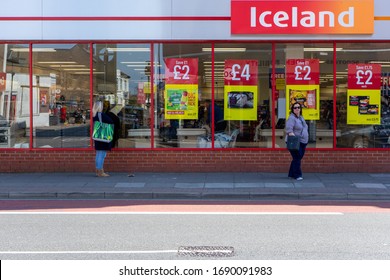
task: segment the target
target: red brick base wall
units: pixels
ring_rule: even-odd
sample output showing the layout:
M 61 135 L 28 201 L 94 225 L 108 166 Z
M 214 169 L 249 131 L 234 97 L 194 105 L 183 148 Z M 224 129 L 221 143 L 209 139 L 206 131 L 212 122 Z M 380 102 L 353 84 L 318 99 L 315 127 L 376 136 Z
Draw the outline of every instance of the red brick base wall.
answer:
M 288 172 L 291 157 L 287 150 L 244 150 L 239 150 L 147 150 L 127 150 L 109 152 L 105 164 L 105 170 L 113 172 Z M 0 151 L 0 172 L 94 172 L 94 164 L 95 150 L 39 150 L 5 149 Z M 307 150 L 303 162 L 303 172 L 390 172 L 390 150 L 351 150 Z

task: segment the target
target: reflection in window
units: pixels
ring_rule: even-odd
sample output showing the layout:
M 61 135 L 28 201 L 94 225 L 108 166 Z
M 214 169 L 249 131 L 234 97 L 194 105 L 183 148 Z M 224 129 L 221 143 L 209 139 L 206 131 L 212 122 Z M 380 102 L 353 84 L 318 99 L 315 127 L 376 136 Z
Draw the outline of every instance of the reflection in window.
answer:
M 104 101 L 104 110 L 117 123 L 116 127 L 116 131 L 118 138 L 115 142 L 115 146 L 121 148 L 151 148 L 151 89 L 150 70 L 151 66 L 150 59 L 150 44 L 98 44 L 94 46 L 93 83 L 93 99 Z
M 271 147 L 272 141 L 271 119 L 273 115 L 272 110 L 272 90 L 270 82 L 270 75 L 272 67 L 272 49 L 271 44 L 215 44 L 215 104 L 223 109 L 224 120 L 228 122 L 225 130 L 219 134 L 222 139 L 229 139 L 228 147 L 252 148 L 265 147 Z
M 212 92 L 211 73 L 211 53 L 209 44 L 157 44 L 155 47 L 154 75 L 156 88 L 155 95 L 155 109 L 156 113 L 155 126 L 155 131 L 159 132 L 156 138 L 155 146 L 159 148 L 193 148 L 202 147 L 207 148 L 211 147 L 211 143 L 210 130 L 206 130 L 207 112 L 207 108 L 205 105 L 205 100 L 211 100 Z
M 301 102 L 305 110 L 303 114 L 309 127 L 309 140 L 308 147 L 325 148 L 329 148 L 333 147 L 333 134 L 334 136 L 333 126 L 333 45 L 321 43 L 315 44 L 304 43 L 298 44 L 276 44 L 276 59 L 277 63 L 275 71 L 276 77 L 276 95 L 277 101 L 276 105 L 275 126 L 275 147 L 285 147 L 284 136 L 284 124 L 290 113 L 289 109 L 291 102 Z M 278 73 L 286 73 L 288 70 L 286 66 L 286 62 L 298 59 L 308 61 L 312 60 L 317 65 L 319 65 L 319 92 L 316 84 L 310 85 L 300 85 L 298 81 L 292 86 L 286 82 L 286 77 L 283 77 L 283 81 L 278 80 L 281 78 Z M 315 95 L 315 103 L 309 106 L 308 102 L 311 95 Z M 307 74 L 302 67 L 298 69 L 299 74 Z M 317 108 L 317 97 L 319 97 L 319 108 Z M 297 73 L 293 72 L 295 78 Z M 310 115 L 306 114 L 310 111 Z M 290 69 L 290 72 L 295 71 Z M 340 135 L 338 130 L 337 135 Z
M 29 146 L 29 99 L 29 72 L 28 45 L 22 45 L 4 44 L 0 46 L 0 64 L 2 68 L 0 71 L 0 148 L 28 148 Z
M 90 89 L 89 74 L 90 74 L 89 51 L 88 45 L 77 44 L 47 45 L 34 44 L 32 49 L 33 53 L 33 98 L 32 102 L 33 110 L 34 140 L 34 147 L 41 148 L 74 148 L 87 147 L 91 144 L 89 136 L 90 132 Z
M 390 124 L 390 96 L 388 82 L 389 81 L 390 49 L 386 43 L 341 43 L 336 45 L 339 50 L 337 53 L 337 116 L 338 120 L 337 125 L 337 129 L 341 131 L 341 135 L 337 140 L 337 147 L 358 148 L 389 148 Z M 355 64 L 373 64 L 381 66 L 381 75 L 380 90 L 373 90 L 369 93 L 365 93 L 355 96 L 350 96 L 348 85 L 348 77 L 346 74 L 348 70 L 348 65 Z M 350 113 L 348 117 L 348 110 L 355 111 Z M 373 120 L 376 124 L 370 124 Z M 356 107 L 355 102 L 358 104 Z

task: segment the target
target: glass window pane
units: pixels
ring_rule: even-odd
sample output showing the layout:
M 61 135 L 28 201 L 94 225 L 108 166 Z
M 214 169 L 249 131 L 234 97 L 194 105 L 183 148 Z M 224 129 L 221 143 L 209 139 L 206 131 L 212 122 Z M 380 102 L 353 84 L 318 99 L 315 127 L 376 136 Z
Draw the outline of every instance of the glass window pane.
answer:
M 362 43 L 347 43 L 337 44 L 337 90 L 338 118 L 337 127 L 341 132 L 341 136 L 337 141 L 337 147 L 358 148 L 389 148 L 390 124 L 390 108 L 389 106 L 390 96 L 388 83 L 390 70 L 390 49 L 386 43 Z M 349 64 L 377 64 L 381 65 L 381 89 L 376 90 L 361 90 L 355 95 L 356 91 L 352 91 L 348 87 L 348 76 L 344 75 L 342 76 L 338 73 L 347 73 Z M 356 107 L 353 103 L 354 99 L 359 103 Z M 367 105 L 362 103 L 367 101 Z M 376 122 L 375 124 L 370 122 Z
M 0 47 L 0 67 L 3 67 L 0 71 L 0 148 L 29 148 L 29 142 L 30 110 L 29 106 L 30 94 L 29 88 L 30 84 L 29 77 L 29 45 L 2 44 Z
M 272 90 L 270 82 L 270 77 L 272 62 L 272 44 L 251 44 L 215 44 L 215 103 L 224 110 L 224 118 L 227 123 L 226 129 L 216 137 L 217 148 L 219 139 L 234 139 L 233 143 L 229 143 L 228 147 L 252 148 L 267 147 L 272 147 L 272 130 L 271 126 L 272 110 Z M 216 124 L 219 120 L 215 119 Z
M 304 116 L 309 128 L 309 142 L 307 147 L 324 148 L 329 148 L 333 147 L 333 134 L 334 136 L 333 124 L 333 44 L 327 43 L 298 43 L 294 44 L 276 44 L 276 73 L 287 73 L 289 70 L 298 81 L 294 84 L 288 84 L 284 79 L 285 87 L 276 88 L 278 100 L 277 104 L 276 135 L 276 146 L 281 147 L 285 147 L 283 134 L 284 130 L 284 121 L 290 114 L 290 106 L 295 102 L 302 102 Z M 319 84 L 312 82 L 305 83 L 305 79 L 307 72 L 304 67 L 287 70 L 286 62 L 299 59 L 307 61 L 313 60 L 313 66 L 319 65 Z M 309 105 L 309 99 L 315 101 Z M 276 87 L 281 85 L 276 81 Z M 344 71 L 341 75 L 345 75 Z M 339 131 L 335 131 L 339 135 Z M 300 99 L 298 95 L 302 96 Z
M 155 44 L 155 55 L 154 72 L 156 89 L 155 100 L 155 108 L 156 112 L 155 129 L 158 133 L 156 140 L 155 146 L 159 148 L 195 148 L 199 147 L 206 148 L 210 148 L 211 144 L 210 137 L 206 136 L 207 131 L 205 127 L 207 116 L 204 100 L 211 100 L 212 95 L 211 72 L 211 44 Z
M 41 148 L 80 148 L 90 146 L 90 66 L 89 45 L 79 44 L 55 44 L 47 45 L 33 44 L 33 105 L 34 147 Z
M 93 88 L 94 100 L 100 100 L 104 101 L 104 111 L 110 113 L 112 118 L 118 118 L 120 124 L 117 133 L 119 138 L 116 142 L 115 146 L 121 148 L 151 148 L 151 115 L 150 60 L 151 52 L 149 44 L 98 44 L 94 46 L 95 50 L 93 70 Z

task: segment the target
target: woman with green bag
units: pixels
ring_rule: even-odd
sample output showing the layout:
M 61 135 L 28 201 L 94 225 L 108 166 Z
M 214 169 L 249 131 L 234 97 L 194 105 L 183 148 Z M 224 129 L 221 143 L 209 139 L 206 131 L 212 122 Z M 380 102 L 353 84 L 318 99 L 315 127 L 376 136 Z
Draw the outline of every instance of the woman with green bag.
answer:
M 110 151 L 112 147 L 112 141 L 107 143 L 108 142 L 97 141 L 99 140 L 94 140 L 94 145 L 96 152 L 95 162 L 96 168 L 96 176 L 101 177 L 106 177 L 110 175 L 106 173 L 104 171 L 103 165 L 104 167 L 104 161 L 107 154 L 107 151 Z M 97 101 L 94 103 L 93 110 L 93 119 L 94 123 L 97 122 L 102 121 L 100 122 L 108 124 L 112 124 L 114 123 L 112 119 L 106 114 L 102 112 L 103 110 L 103 104 L 101 101 Z

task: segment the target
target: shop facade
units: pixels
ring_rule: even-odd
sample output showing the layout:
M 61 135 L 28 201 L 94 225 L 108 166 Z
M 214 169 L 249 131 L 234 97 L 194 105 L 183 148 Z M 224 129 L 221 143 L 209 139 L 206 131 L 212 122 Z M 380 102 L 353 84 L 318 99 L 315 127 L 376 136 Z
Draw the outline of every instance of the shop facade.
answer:
M 303 165 L 304 172 L 390 172 L 388 161 L 390 154 L 390 91 L 388 83 L 390 74 L 390 15 L 386 15 L 386 2 L 382 0 L 346 1 L 261 1 L 217 0 L 213 1 L 155 0 L 135 4 L 127 1 L 95 1 L 93 6 L 87 1 L 18 0 L 18 10 L 8 7 L 0 11 L 0 68 L 0 172 L 88 172 L 94 170 L 94 154 L 90 111 L 94 101 L 99 100 L 120 119 L 120 139 L 106 160 L 107 170 L 121 172 L 230 172 L 234 171 L 261 172 L 286 172 L 290 163 L 290 155 L 284 144 L 284 125 L 292 103 L 299 102 L 304 108 L 303 113 L 309 127 L 309 142 Z

